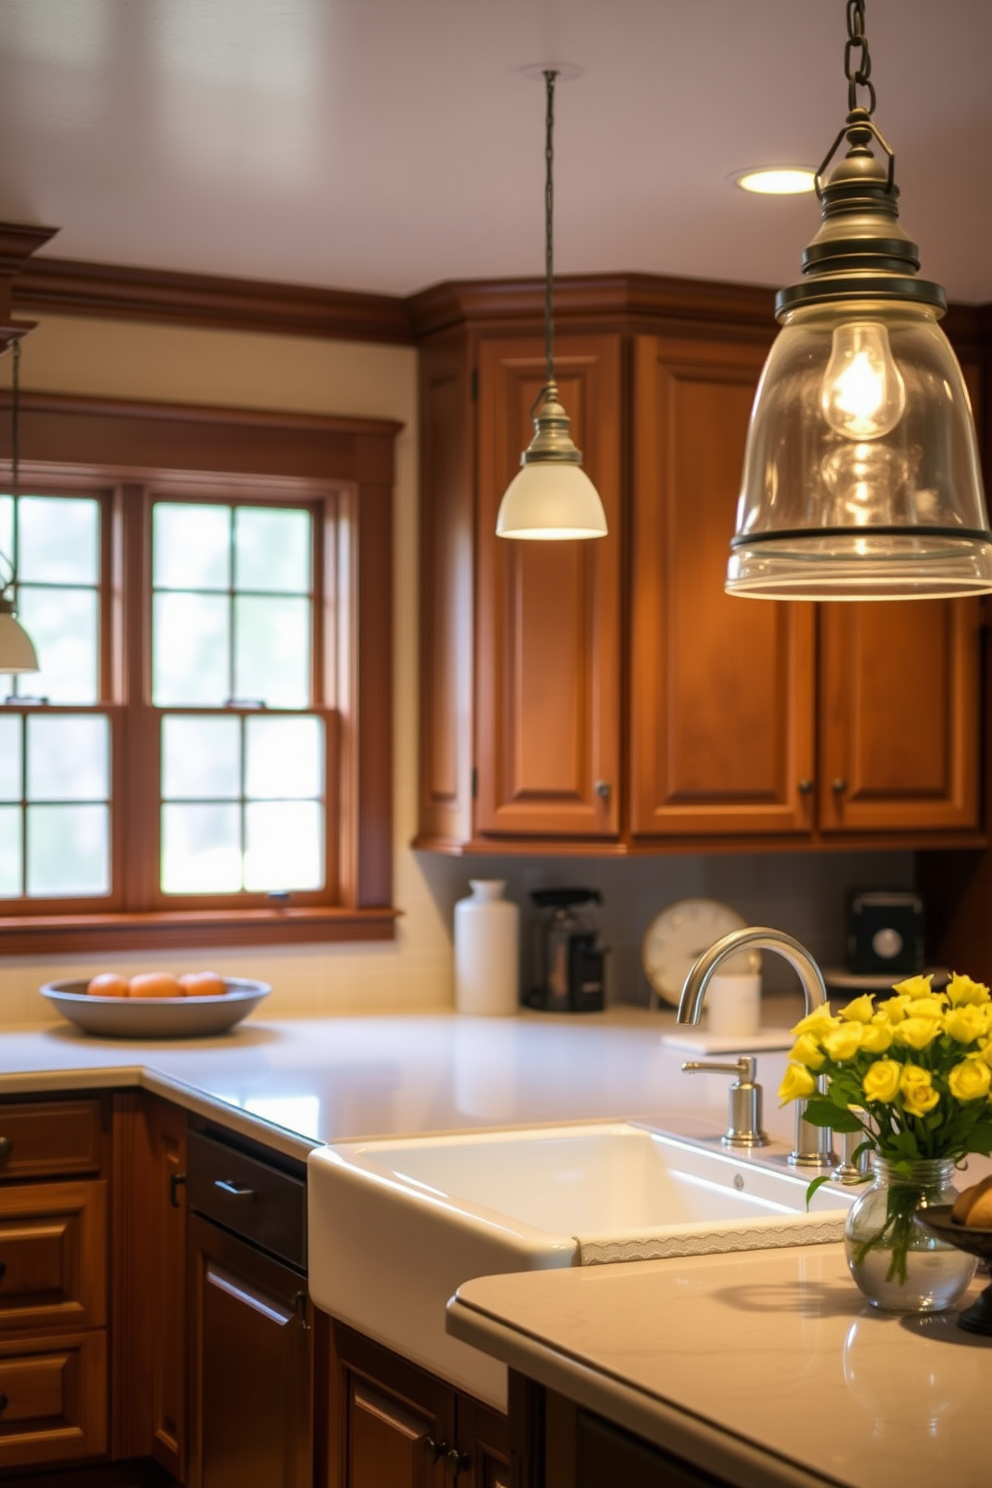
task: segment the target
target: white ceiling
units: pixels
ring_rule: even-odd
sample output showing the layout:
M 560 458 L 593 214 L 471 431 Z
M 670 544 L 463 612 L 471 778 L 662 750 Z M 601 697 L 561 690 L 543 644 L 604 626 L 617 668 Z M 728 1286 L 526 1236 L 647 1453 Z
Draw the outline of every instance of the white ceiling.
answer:
M 557 85 L 555 267 L 561 273 L 636 271 L 777 285 L 792 282 L 817 219 L 814 199 L 770 200 L 748 196 L 725 183 L 742 166 L 778 162 L 819 164 L 846 113 L 845 0 L 0 0 L 0 220 L 58 226 L 47 256 L 401 294 L 450 278 L 542 275 L 544 87 L 520 71 L 536 64 L 577 65 L 582 76 Z M 924 275 L 944 283 L 952 300 L 992 302 L 992 84 L 992 0 L 868 0 L 866 14 L 878 99 L 876 121 L 895 148 L 905 227 L 921 245 Z

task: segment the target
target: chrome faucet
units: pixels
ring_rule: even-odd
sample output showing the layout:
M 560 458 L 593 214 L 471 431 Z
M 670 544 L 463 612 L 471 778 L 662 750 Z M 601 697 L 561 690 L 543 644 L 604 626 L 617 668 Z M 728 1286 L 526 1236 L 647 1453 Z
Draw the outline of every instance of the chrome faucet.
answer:
M 732 932 L 718 940 L 699 956 L 686 977 L 677 1014 L 677 1022 L 698 1025 L 701 1018 L 706 988 L 717 967 L 729 956 L 743 949 L 750 948 L 775 951 L 788 961 L 798 975 L 803 988 L 807 1015 L 827 1003 L 826 988 L 818 965 L 802 944 L 784 932 L 762 927 L 748 927 Z M 795 1146 L 788 1160 L 798 1166 L 832 1166 L 837 1160 L 832 1148 L 832 1134 L 830 1129 L 814 1126 L 805 1120 L 806 1101 L 797 1101 Z

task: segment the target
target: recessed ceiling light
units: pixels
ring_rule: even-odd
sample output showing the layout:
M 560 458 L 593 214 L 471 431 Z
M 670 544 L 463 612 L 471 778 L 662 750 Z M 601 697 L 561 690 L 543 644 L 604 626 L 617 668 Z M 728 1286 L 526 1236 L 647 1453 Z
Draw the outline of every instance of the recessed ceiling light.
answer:
M 812 192 L 815 188 L 815 170 L 804 166 L 785 167 L 755 167 L 736 172 L 728 178 L 730 182 L 749 192 L 772 195 L 786 195 Z

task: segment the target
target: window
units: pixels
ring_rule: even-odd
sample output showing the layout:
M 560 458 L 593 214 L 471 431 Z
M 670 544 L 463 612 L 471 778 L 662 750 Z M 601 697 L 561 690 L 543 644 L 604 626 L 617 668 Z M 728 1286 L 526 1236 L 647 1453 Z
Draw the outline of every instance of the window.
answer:
M 17 554 L 19 615 L 39 650 L 40 673 L 0 678 L 0 950 L 64 950 L 376 937 L 392 934 L 390 899 L 390 516 L 388 483 L 354 478 L 335 420 L 252 419 L 268 433 L 264 462 L 246 452 L 242 417 L 155 409 L 157 422 L 171 424 L 173 454 L 189 442 L 216 467 L 200 471 L 33 460 L 27 431 L 18 498 L 0 491 L 0 548 Z M 100 405 L 96 443 L 133 453 L 136 421 L 150 414 L 142 405 Z M 42 431 L 57 450 L 79 432 L 49 413 Z M 310 472 L 329 442 L 336 457 L 323 481 Z M 224 464 L 276 466 L 275 452 L 290 474 L 216 468 Z M 379 443 L 391 442 L 392 426 L 373 425 Z M 35 399 L 21 406 L 45 410 L 57 400 Z

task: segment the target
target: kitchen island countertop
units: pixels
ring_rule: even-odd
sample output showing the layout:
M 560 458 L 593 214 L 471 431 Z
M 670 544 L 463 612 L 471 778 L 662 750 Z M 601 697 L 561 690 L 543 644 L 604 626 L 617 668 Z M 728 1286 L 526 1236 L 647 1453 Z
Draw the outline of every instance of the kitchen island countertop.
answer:
M 486 1277 L 465 1283 L 449 1305 L 448 1330 L 559 1394 L 741 1488 L 797 1488 L 828 1483 L 853 1488 L 904 1488 L 907 1483 L 948 1484 L 960 1488 L 983 1488 L 990 1480 L 987 1405 L 992 1378 L 992 1340 L 958 1329 L 955 1311 L 927 1316 L 880 1313 L 868 1306 L 848 1274 L 842 1244 L 813 1247 Z M 979 1277 L 959 1305 L 969 1306 L 989 1278 Z

